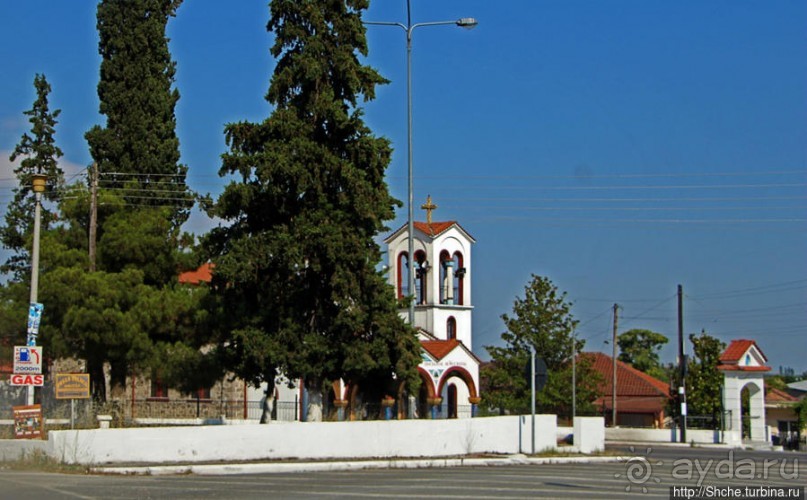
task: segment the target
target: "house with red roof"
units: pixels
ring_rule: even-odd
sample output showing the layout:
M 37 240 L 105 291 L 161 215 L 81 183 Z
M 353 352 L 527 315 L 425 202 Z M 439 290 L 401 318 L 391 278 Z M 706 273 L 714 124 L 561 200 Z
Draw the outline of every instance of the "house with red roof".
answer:
M 616 402 L 617 426 L 657 428 L 664 427 L 666 409 L 671 399 L 669 385 L 664 382 L 634 368 L 630 365 L 617 359 L 616 364 L 617 379 L 616 390 Z M 600 375 L 600 383 L 597 389 L 598 396 L 594 403 L 596 407 L 601 409 L 608 426 L 612 425 L 614 388 L 613 381 L 614 358 L 600 352 L 587 352 L 579 355 L 591 363 L 592 369 Z
M 198 285 L 204 283 L 209 283 L 212 279 L 214 264 L 210 262 L 206 262 L 196 269 L 180 273 L 178 280 L 180 284 L 189 285 Z

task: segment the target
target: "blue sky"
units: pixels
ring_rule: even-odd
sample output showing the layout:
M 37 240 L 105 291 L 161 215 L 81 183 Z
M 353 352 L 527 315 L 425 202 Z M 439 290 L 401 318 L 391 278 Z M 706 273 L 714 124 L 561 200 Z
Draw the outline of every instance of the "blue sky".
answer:
M 620 329 L 649 328 L 671 337 L 663 360 L 674 361 L 676 341 L 676 285 L 683 284 L 685 333 L 705 331 L 727 342 L 734 338 L 755 338 L 773 365 L 807 370 L 807 20 L 805 1 L 515 0 L 501 3 L 479 0 L 412 1 L 413 22 L 451 20 L 472 15 L 481 23 L 473 32 L 450 26 L 418 28 L 413 36 L 415 199 L 418 207 L 430 193 L 439 207 L 434 220 L 457 220 L 478 240 L 473 253 L 474 351 L 486 358 L 483 346 L 497 343 L 504 328 L 499 318 L 522 293 L 531 273 L 548 276 L 570 298 L 588 349 L 610 352 L 611 307 L 620 304 Z M 219 156 L 225 149 L 222 125 L 232 121 L 264 119 L 272 110 L 263 99 L 273 67 L 266 0 L 187 0 L 168 27 L 181 97 L 176 111 L 183 163 L 189 165 L 189 185 L 199 192 L 219 193 Z M 94 1 L 2 0 L 0 6 L 0 211 L 4 211 L 13 186 L 7 156 L 28 126 L 22 113 L 34 102 L 33 74 L 45 73 L 52 85 L 51 105 L 63 109 L 56 135 L 67 171 L 80 177 L 90 159 L 83 133 L 100 122 L 96 90 L 99 62 Z M 396 150 L 387 177 L 394 196 L 406 199 L 406 128 L 405 43 L 403 31 L 393 27 L 368 27 L 369 62 L 391 80 L 365 108 L 367 122 L 376 133 L 390 138 Z M 374 0 L 365 20 L 405 22 L 405 0 Z M 209 223 L 196 215 L 187 228 L 200 233 Z M 395 229 L 406 220 L 405 207 L 388 226 Z

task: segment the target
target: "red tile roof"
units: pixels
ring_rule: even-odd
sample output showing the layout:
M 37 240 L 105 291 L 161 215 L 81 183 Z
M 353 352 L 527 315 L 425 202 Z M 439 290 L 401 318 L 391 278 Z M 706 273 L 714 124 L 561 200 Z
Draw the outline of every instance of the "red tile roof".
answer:
M 650 413 L 663 414 L 666 404 L 670 397 L 668 384 L 636 369 L 626 363 L 617 360 L 617 408 L 620 413 Z M 586 358 L 592 362 L 592 369 L 600 374 L 601 381 L 597 391 L 598 396 L 593 403 L 597 407 L 611 411 L 612 401 L 613 358 L 602 353 L 594 352 L 592 353 L 581 353 L 580 357 Z
M 198 268 L 196 270 L 184 272 L 179 275 L 178 279 L 180 284 L 186 284 L 197 285 L 203 282 L 208 283 L 211 281 L 212 277 L 213 264 L 208 262 L 203 264 Z
M 438 361 L 447 355 L 457 347 L 461 343 L 455 339 L 449 340 L 427 340 L 421 341 L 422 347 L 433 357 Z
M 765 391 L 765 401 L 772 403 L 779 403 L 783 402 L 786 403 L 795 402 L 799 401 L 799 399 L 781 390 L 774 388 L 766 386 Z
M 669 393 L 669 384 L 655 378 L 634 368 L 627 363 L 617 360 L 617 396 L 660 396 L 667 397 Z M 601 374 L 603 380 L 599 388 L 601 394 L 612 395 L 613 363 L 613 358 L 603 353 L 597 352 L 580 354 L 585 357 L 592 361 L 592 368 Z
M 2 362 L 1 364 L 0 362 L 0 373 L 7 374 L 11 374 L 13 371 L 13 364 L 11 363 Z
M 438 235 L 449 229 L 452 226 L 456 224 L 456 221 L 434 222 L 430 224 L 424 222 L 414 221 L 413 224 L 415 229 L 420 231 L 433 237 Z
M 719 360 L 723 363 L 739 362 L 744 354 L 747 352 L 750 347 L 754 346 L 762 357 L 765 362 L 767 359 L 762 351 L 754 340 L 738 339 L 731 342 L 725 351 L 721 355 Z

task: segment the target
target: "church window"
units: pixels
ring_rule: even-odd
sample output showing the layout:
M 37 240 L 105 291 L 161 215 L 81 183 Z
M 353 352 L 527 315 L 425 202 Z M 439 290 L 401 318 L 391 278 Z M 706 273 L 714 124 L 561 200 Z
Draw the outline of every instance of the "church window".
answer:
M 397 292 L 399 300 L 409 296 L 409 266 L 408 255 L 405 251 L 398 254 L 397 265 L 397 274 L 398 278 L 397 283 Z
M 453 282 L 454 292 L 454 304 L 463 305 L 464 301 L 463 297 L 464 295 L 464 279 L 466 272 L 463 262 L 463 255 L 459 252 L 455 252 L 453 256 L 454 268 L 454 278 Z
M 427 304 L 427 275 L 430 268 L 428 261 L 426 259 L 426 253 L 420 250 L 415 253 L 415 266 L 416 270 L 415 281 L 415 290 L 417 294 L 416 300 L 416 304 Z
M 447 331 L 447 339 L 449 340 L 456 339 L 457 333 L 457 328 L 456 319 L 452 316 L 447 319 L 446 327 Z
M 449 284 L 447 283 L 448 267 L 454 265 L 447 251 L 443 250 L 440 254 L 439 262 L 440 261 L 439 271 L 440 273 L 440 304 L 446 304 L 450 303 L 449 298 L 450 293 L 449 290 Z

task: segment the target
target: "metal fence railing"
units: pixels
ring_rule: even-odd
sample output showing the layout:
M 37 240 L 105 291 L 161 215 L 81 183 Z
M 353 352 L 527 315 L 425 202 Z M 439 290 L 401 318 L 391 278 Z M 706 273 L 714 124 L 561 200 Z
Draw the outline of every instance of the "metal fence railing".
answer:
M 90 400 L 57 400 L 51 397 L 37 399 L 37 404 L 41 405 L 46 429 L 98 428 L 98 415 L 112 416 L 111 427 L 128 427 L 150 425 L 197 425 L 209 423 L 221 423 L 225 420 L 244 420 L 259 421 L 263 413 L 263 401 L 196 399 L 179 399 L 157 398 L 115 400 L 101 403 Z M 398 407 L 397 402 L 391 406 L 374 403 L 365 403 L 340 409 L 326 403 L 323 409 L 323 419 L 333 421 L 341 419 L 353 421 L 395 419 L 429 419 L 472 418 L 472 405 L 461 405 L 451 408 L 445 404 L 435 409 L 431 408 Z M 304 418 L 300 400 L 289 401 L 276 401 L 272 407 L 271 421 L 298 421 Z M 0 399 L 0 423 L 0 427 L 10 427 L 13 420 L 12 407 L 25 405 L 25 394 L 5 394 Z

